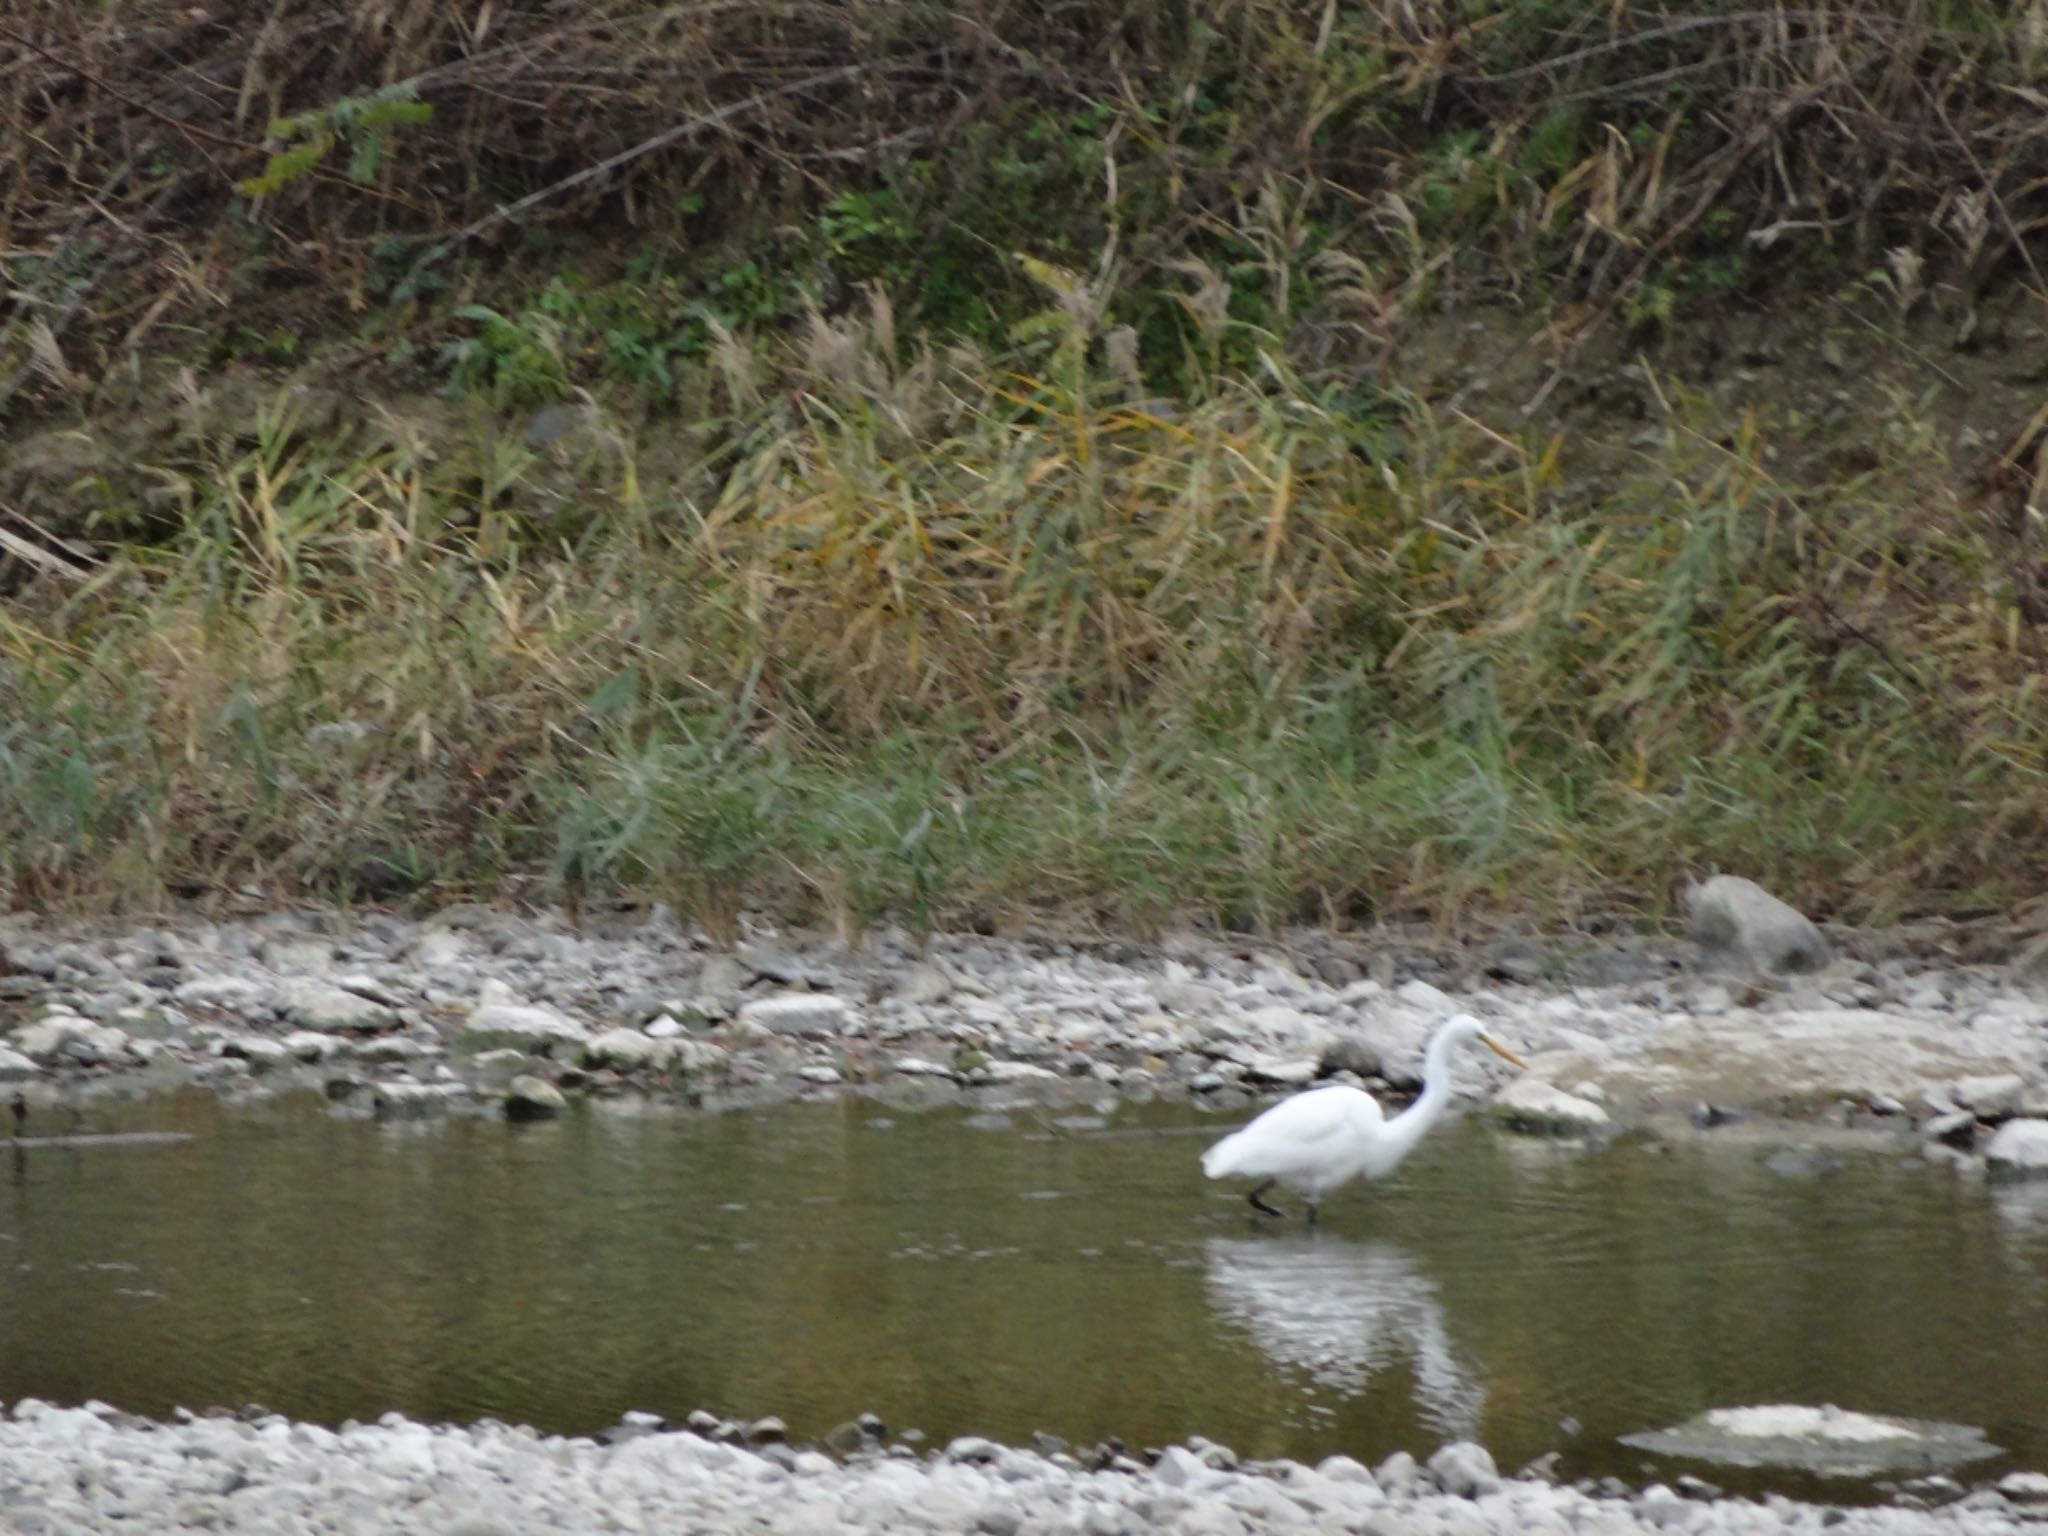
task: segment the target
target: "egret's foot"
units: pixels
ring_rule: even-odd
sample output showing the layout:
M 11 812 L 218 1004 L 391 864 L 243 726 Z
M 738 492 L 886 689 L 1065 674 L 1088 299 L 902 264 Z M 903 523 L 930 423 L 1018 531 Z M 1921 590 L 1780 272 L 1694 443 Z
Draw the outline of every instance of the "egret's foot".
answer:
M 1249 1203 L 1256 1212 L 1275 1217 L 1283 1217 L 1286 1213 L 1262 1199 L 1265 1192 L 1273 1187 L 1275 1181 L 1270 1179 L 1253 1188 L 1248 1195 Z

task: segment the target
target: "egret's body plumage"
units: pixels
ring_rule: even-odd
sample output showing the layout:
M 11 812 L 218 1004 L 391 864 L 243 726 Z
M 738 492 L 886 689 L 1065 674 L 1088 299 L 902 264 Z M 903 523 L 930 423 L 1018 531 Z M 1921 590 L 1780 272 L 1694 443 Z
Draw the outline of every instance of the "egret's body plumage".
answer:
M 1396 1167 L 1443 1114 L 1450 1102 L 1449 1059 L 1452 1049 L 1469 1042 L 1480 1042 L 1520 1067 L 1527 1065 L 1490 1036 L 1478 1019 L 1461 1013 L 1445 1023 L 1432 1038 L 1426 1051 L 1421 1096 L 1407 1109 L 1389 1120 L 1370 1093 L 1347 1084 L 1312 1088 L 1279 1103 L 1206 1150 L 1201 1162 L 1207 1178 L 1245 1176 L 1261 1180 L 1248 1197 L 1256 1210 L 1280 1214 L 1260 1197 L 1276 1183 L 1304 1197 L 1311 1224 L 1322 1196 L 1360 1176 L 1379 1179 Z

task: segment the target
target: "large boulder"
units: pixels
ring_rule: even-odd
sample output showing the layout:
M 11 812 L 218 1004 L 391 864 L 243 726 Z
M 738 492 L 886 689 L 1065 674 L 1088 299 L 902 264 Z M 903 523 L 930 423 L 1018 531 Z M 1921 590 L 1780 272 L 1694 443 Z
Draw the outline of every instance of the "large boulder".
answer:
M 730 1054 L 718 1046 L 683 1035 L 656 1036 L 637 1030 L 614 1028 L 590 1038 L 582 1048 L 583 1064 L 628 1072 L 648 1070 L 696 1075 L 723 1065 Z
M 1686 889 L 1684 896 L 1693 938 L 1711 960 L 1738 962 L 1764 974 L 1811 973 L 1827 964 L 1831 954 L 1824 938 L 1805 916 L 1752 881 L 1739 876 L 1719 875 Z
M 287 1022 L 300 1029 L 329 1034 L 355 1031 L 379 1032 L 397 1028 L 401 1020 L 390 1006 L 330 983 L 295 977 L 280 984 L 276 990 L 276 1006 Z
M 770 1033 L 820 1037 L 840 1036 L 854 1017 L 847 1001 L 828 993 L 808 992 L 786 992 L 746 1002 L 740 1010 L 739 1020 L 742 1025 Z
M 1610 1117 L 1598 1103 L 1570 1094 L 1534 1076 L 1524 1076 L 1511 1083 L 1494 1098 L 1490 1109 L 1494 1117 L 1513 1129 L 1547 1135 L 1582 1135 L 1600 1132 L 1610 1126 Z
M 9 1043 L 13 1050 L 40 1066 L 80 1066 L 123 1065 L 140 1059 L 128 1036 L 120 1029 L 68 1013 L 49 1013 L 15 1030 Z
M 2048 1120 L 2023 1118 L 2007 1121 L 1993 1136 L 1985 1148 L 1986 1161 L 1994 1171 L 2019 1176 L 2048 1176 Z
M 481 989 L 479 1002 L 455 1034 L 452 1043 L 456 1050 L 473 1053 L 509 1048 L 540 1055 L 567 1056 L 582 1046 L 590 1035 L 585 1026 L 549 1007 L 516 1002 L 507 987 L 490 980 Z

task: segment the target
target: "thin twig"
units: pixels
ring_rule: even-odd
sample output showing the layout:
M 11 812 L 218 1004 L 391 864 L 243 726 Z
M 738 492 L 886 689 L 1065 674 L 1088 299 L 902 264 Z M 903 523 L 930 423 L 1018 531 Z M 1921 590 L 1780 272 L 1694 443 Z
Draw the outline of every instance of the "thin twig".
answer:
M 850 64 L 813 74 L 802 79 L 690 117 L 656 135 L 496 209 L 464 226 L 416 260 L 397 292 L 409 292 L 420 273 L 455 247 L 500 224 L 514 219 L 531 208 L 690 137 L 757 110 L 776 99 L 802 93 L 858 77 L 870 68 L 865 64 Z
M 1462 74 L 1455 77 L 1462 84 L 1497 84 L 1563 69 L 1567 66 L 1669 37 L 1707 28 L 1739 26 L 1762 22 L 1795 19 L 1810 23 L 1822 23 L 1839 19 L 1824 11 L 1754 10 L 1726 15 L 1685 18 L 1500 73 L 1490 74 Z

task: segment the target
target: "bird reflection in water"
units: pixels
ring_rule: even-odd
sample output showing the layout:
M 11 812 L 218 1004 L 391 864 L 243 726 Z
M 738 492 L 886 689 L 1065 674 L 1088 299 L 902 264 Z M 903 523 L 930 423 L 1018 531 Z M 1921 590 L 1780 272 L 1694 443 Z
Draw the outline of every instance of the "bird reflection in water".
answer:
M 1261 1239 L 1209 1238 L 1205 1247 L 1206 1279 L 1212 1303 L 1222 1316 L 1245 1330 L 1262 1353 L 1277 1364 L 1302 1370 L 1321 1387 L 1349 1396 L 1362 1392 L 1374 1374 L 1405 1356 L 1411 1365 L 1418 1411 L 1431 1429 L 1450 1438 L 1475 1438 L 1487 1389 L 1453 1349 L 1436 1285 L 1406 1249 L 1384 1241 L 1358 1242 L 1305 1233 Z

